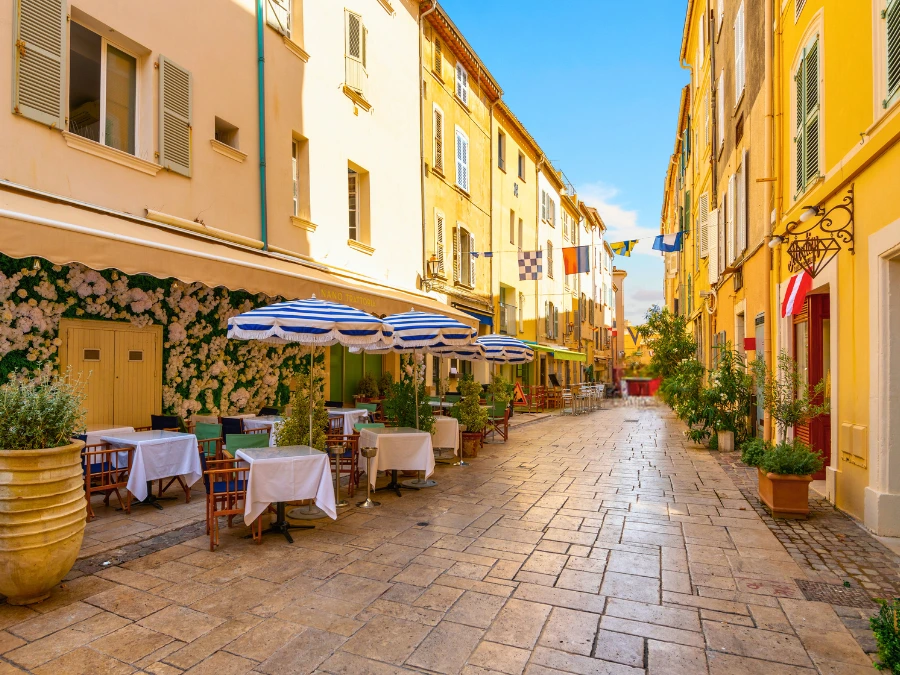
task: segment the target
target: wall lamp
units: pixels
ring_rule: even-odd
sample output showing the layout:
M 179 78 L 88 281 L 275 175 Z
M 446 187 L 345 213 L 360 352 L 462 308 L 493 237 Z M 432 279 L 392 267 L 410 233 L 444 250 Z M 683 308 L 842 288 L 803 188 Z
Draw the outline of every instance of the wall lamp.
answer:
M 775 249 L 777 246 L 781 245 L 784 241 L 782 237 L 776 235 L 771 238 L 768 245 L 771 249 Z
M 805 206 L 798 219 L 800 223 L 804 223 L 814 217 L 824 215 L 825 212 L 823 207 L 819 206 Z

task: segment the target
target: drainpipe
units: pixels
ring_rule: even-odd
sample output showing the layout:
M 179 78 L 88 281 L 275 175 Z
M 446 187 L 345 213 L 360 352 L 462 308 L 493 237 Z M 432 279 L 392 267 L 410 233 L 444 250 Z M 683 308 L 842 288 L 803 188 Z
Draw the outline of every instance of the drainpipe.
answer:
M 257 46 L 258 68 L 258 110 L 259 132 L 259 166 L 261 237 L 263 244 L 263 250 L 268 250 L 267 205 L 266 147 L 265 104 L 265 67 L 264 44 L 264 0 L 257 0 Z
M 433 2 L 427 10 L 419 13 L 418 26 L 418 76 L 420 93 L 419 97 L 420 175 L 420 198 L 422 217 L 422 268 L 423 272 L 422 279 L 426 278 L 427 272 L 426 246 L 427 216 L 425 206 L 425 179 L 426 175 L 425 164 L 424 123 L 424 100 L 425 96 L 423 78 L 423 71 L 424 67 L 423 60 L 424 18 L 437 9 L 437 3 Z
M 718 117 L 716 113 L 719 93 L 716 84 L 716 58 L 716 42 L 715 38 L 716 32 L 715 17 L 711 10 L 706 9 L 707 32 L 711 37 L 709 46 L 710 54 L 710 108 L 708 112 L 712 122 L 711 126 L 712 146 L 710 150 L 711 178 L 711 201 L 714 206 L 718 206 L 717 193 L 717 180 L 718 154 L 720 147 L 718 139 Z M 722 132 L 724 141 L 724 129 Z
M 765 71 L 764 106 L 765 114 L 764 137 L 764 155 L 766 178 L 775 177 L 775 166 L 773 148 L 774 117 L 773 112 L 773 0 L 765 0 L 764 15 L 764 59 Z M 768 245 L 772 236 L 773 226 L 771 215 L 773 208 L 773 179 L 763 182 L 764 195 L 763 200 L 766 221 L 764 247 L 768 265 L 765 276 L 764 293 L 766 308 L 764 331 L 764 361 L 770 368 L 772 364 L 772 340 L 774 335 L 775 317 L 770 310 L 772 306 L 771 300 L 773 265 L 773 251 Z M 764 439 L 769 442 L 772 438 L 772 420 L 767 410 L 764 415 Z

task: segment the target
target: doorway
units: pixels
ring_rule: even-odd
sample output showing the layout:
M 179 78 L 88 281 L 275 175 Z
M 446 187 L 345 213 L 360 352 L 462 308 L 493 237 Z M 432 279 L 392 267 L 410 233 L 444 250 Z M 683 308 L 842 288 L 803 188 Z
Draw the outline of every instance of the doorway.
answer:
M 60 323 L 59 333 L 63 343 L 60 353 L 61 369 L 70 368 L 75 376 L 80 372 L 86 381 L 87 424 L 89 429 L 117 426 L 147 426 L 150 422 L 150 415 L 161 413 L 162 397 L 162 326 L 139 328 L 125 323 L 63 319 Z
M 830 357 L 831 345 L 830 300 L 829 294 L 823 293 L 808 296 L 803 311 L 794 317 L 793 330 L 794 356 L 799 368 L 801 387 L 813 388 L 821 381 L 825 382 L 825 399 L 830 398 L 831 368 Z M 794 431 L 795 437 L 807 443 L 813 450 L 821 453 L 824 461 L 823 469 L 812 476 L 816 480 L 825 479 L 825 468 L 831 464 L 831 425 L 830 414 L 822 414 L 802 425 L 795 425 Z M 822 399 L 816 399 L 815 404 L 822 404 Z

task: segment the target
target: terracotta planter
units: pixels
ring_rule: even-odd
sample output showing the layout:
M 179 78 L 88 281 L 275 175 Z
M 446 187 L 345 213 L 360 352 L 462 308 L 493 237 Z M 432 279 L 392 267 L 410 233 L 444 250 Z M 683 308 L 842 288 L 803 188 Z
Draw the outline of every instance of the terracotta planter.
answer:
M 10 604 L 18 605 L 39 602 L 49 596 L 51 589 L 63 579 L 73 566 L 81 545 L 86 519 L 86 505 L 81 460 L 82 441 L 70 445 L 51 449 L 20 451 L 0 450 L 0 594 L 5 595 Z
M 463 457 L 478 457 L 478 448 L 482 446 L 483 440 L 483 436 L 481 432 L 462 432 L 462 446 L 461 451 Z
M 734 443 L 734 433 L 730 431 L 719 431 L 717 434 L 717 449 L 721 452 L 733 452 L 735 448 Z
M 758 468 L 758 489 L 759 497 L 772 513 L 773 517 L 790 518 L 804 518 L 808 516 L 809 510 L 809 500 L 808 496 L 809 484 L 812 480 L 812 476 L 781 475 L 765 472 Z

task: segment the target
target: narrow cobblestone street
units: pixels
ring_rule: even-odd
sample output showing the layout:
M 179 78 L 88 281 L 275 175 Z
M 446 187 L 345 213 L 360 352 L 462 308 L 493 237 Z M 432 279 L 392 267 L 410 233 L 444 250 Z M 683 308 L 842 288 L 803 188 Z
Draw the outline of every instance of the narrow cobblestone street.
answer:
M 414 672 L 483 674 L 634 673 L 734 675 L 873 672 L 867 620 L 876 607 L 868 598 L 898 594 L 898 558 L 841 514 L 819 504 L 809 522 L 774 522 L 759 510 L 748 471 L 735 465 L 737 458 L 693 447 L 684 439 L 680 424 L 665 408 L 625 406 L 576 417 L 554 417 L 517 428 L 508 444 L 487 444 L 469 467 L 439 467 L 436 487 L 398 497 L 378 492 L 382 507 L 369 511 L 354 508 L 308 532 L 296 532 L 294 546 L 269 535 L 259 547 L 241 538 L 243 526 L 227 532 L 218 550 L 210 552 L 202 523 L 191 524 L 150 540 L 83 559 L 49 600 L 29 608 L 0 604 L 0 675 L 27 672 L 58 675 L 73 673 L 285 673 L 380 674 Z

